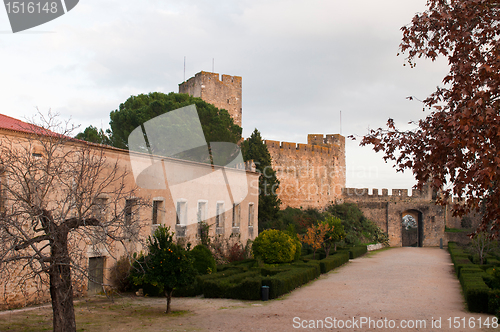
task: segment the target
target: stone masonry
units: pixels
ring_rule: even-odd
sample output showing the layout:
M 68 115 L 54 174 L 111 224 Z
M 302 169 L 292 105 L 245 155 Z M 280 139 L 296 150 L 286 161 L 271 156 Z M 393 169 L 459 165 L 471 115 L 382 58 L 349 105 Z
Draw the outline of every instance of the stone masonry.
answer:
M 282 202 L 283 207 L 308 208 L 308 207 L 322 209 L 330 203 L 342 197 L 342 190 L 345 186 L 345 138 L 339 134 L 332 135 L 308 134 L 308 144 L 300 144 L 267 140 L 265 141 L 272 158 L 272 167 L 276 171 L 280 184 L 277 193 Z
M 392 189 L 392 195 L 388 195 L 388 189 L 382 189 L 381 193 L 376 189 L 372 189 L 372 193 L 370 196 L 368 188 L 346 188 L 343 190 L 342 201 L 348 203 L 356 203 L 366 217 L 374 222 L 384 231 L 388 233 L 391 246 L 405 246 L 405 230 L 402 224 L 402 218 L 406 215 L 410 215 L 417 221 L 418 225 L 417 230 L 415 234 L 418 246 L 439 246 L 441 238 L 445 246 L 448 241 L 458 241 L 452 238 L 456 233 L 445 233 L 445 226 L 453 228 L 460 228 L 460 219 L 451 215 L 449 205 L 446 206 L 436 205 L 436 193 L 431 190 L 428 185 L 421 191 L 413 189 L 410 197 L 407 189 Z M 479 222 L 479 216 L 475 215 L 469 215 L 475 225 Z
M 222 75 L 222 79 L 219 79 L 219 74 L 202 71 L 179 85 L 179 93 L 185 93 L 195 97 L 198 97 L 220 109 L 226 109 L 234 120 L 235 124 L 242 126 L 242 78 L 238 76 Z

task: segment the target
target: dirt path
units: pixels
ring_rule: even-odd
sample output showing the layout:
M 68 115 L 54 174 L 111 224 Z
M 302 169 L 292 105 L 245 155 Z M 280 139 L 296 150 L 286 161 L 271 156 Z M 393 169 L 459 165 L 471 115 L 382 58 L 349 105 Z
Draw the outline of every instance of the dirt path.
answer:
M 478 329 L 479 321 L 492 320 L 493 316 L 467 313 L 458 281 L 455 276 L 448 252 L 435 248 L 395 248 L 372 253 L 356 259 L 279 299 L 266 302 L 195 298 L 173 298 L 172 308 L 178 315 L 165 316 L 165 299 L 153 298 L 118 299 L 111 306 L 106 299 L 81 300 L 76 306 L 77 326 L 85 331 L 127 332 L 132 331 L 298 331 L 303 330 L 362 331 L 494 331 L 493 327 Z M 44 321 L 50 329 L 51 308 L 44 307 L 30 311 L 12 312 L 0 316 L 0 332 L 3 320 L 9 331 L 26 331 L 21 327 Z M 39 315 L 33 318 L 28 323 L 28 315 Z M 16 320 L 21 328 L 14 328 Z M 475 322 L 476 328 L 468 327 Z
M 193 316 L 178 318 L 184 327 L 212 331 L 289 331 L 306 330 L 302 327 L 320 327 L 322 321 L 327 329 L 337 319 L 335 331 L 373 331 L 384 330 L 401 331 L 405 330 L 422 331 L 477 331 L 489 329 L 478 329 L 479 320 L 492 319 L 489 315 L 468 313 L 465 309 L 459 283 L 455 277 L 448 252 L 437 248 L 396 248 L 373 253 L 351 261 L 346 265 L 295 291 L 283 299 L 252 304 L 240 302 L 244 308 L 238 308 L 237 302 L 232 302 L 232 309 L 221 309 L 225 300 L 220 302 L 211 300 L 214 306 L 219 306 L 217 311 L 205 306 L 195 309 Z M 186 299 L 184 305 L 176 300 L 178 309 L 188 309 L 188 305 L 196 305 Z M 417 329 L 417 321 L 425 320 L 426 327 L 421 326 Z M 460 319 L 455 328 L 452 323 L 455 316 Z M 469 322 L 476 322 L 476 329 L 469 328 Z M 414 322 L 416 327 L 404 329 L 400 324 L 412 326 Z M 386 329 L 376 327 L 377 322 L 380 326 L 395 327 Z M 441 329 L 436 321 L 441 319 Z M 372 320 L 371 328 L 367 324 Z

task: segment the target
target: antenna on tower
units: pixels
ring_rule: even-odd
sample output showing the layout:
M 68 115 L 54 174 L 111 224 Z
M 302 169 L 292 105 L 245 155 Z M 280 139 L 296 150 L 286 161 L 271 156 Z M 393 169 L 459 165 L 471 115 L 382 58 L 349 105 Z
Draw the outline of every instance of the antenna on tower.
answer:
M 342 133 L 342 112 L 340 109 L 340 136 Z

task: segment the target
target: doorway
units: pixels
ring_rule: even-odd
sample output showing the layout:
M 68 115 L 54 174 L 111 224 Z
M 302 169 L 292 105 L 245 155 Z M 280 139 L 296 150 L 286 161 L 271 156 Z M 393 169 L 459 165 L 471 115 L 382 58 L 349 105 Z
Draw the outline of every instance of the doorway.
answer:
M 104 265 L 105 257 L 89 257 L 89 275 L 88 290 L 88 294 L 91 295 L 97 294 L 103 291 L 102 284 L 103 286 L 104 269 Z
M 422 213 L 417 210 L 407 210 L 402 213 L 401 228 L 402 226 L 402 236 L 401 238 L 403 247 L 423 247 L 423 220 Z

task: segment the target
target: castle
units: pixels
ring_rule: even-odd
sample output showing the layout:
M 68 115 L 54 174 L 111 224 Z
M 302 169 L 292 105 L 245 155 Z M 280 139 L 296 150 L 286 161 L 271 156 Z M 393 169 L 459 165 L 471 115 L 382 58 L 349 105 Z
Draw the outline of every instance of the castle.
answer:
M 323 209 L 330 203 L 356 203 L 367 218 L 373 221 L 388 234 L 391 246 L 439 246 L 442 240 L 445 244 L 449 241 L 463 241 L 463 239 L 456 238 L 464 233 L 445 233 L 445 226 L 459 228 L 461 219 L 451 216 L 448 205 L 444 207 L 435 204 L 436 194 L 428 187 L 421 191 L 414 190 L 409 197 L 407 189 L 393 189 L 390 196 L 386 188 L 379 193 L 378 189 L 373 189 L 371 196 L 367 188 L 346 188 L 345 137 L 337 134 L 323 136 L 322 134 L 309 134 L 307 144 L 273 141 L 269 140 L 265 141 L 272 158 L 272 167 L 276 171 L 280 184 L 277 193 L 282 202 L 282 207 L 309 208 Z M 241 126 L 242 108 L 242 77 L 223 75 L 219 80 L 219 74 L 201 71 L 187 81 L 179 84 L 179 92 L 199 97 L 219 108 L 226 108 L 237 124 Z M 416 223 L 415 228 L 406 230 L 401 221 L 406 216 L 411 216 Z
M 310 207 L 322 209 L 330 202 L 334 202 L 342 197 L 342 190 L 345 186 L 345 138 L 338 134 L 333 135 L 309 134 L 307 144 L 299 144 L 291 142 L 281 142 L 269 140 L 265 141 L 272 158 L 272 167 L 276 171 L 280 184 L 277 193 L 284 207 L 306 208 Z M 214 106 L 228 110 L 235 123 L 241 126 L 242 122 L 242 78 L 238 76 L 223 75 L 219 80 L 219 74 L 202 71 L 179 85 L 179 93 L 187 93 L 195 97 L 199 97 Z

